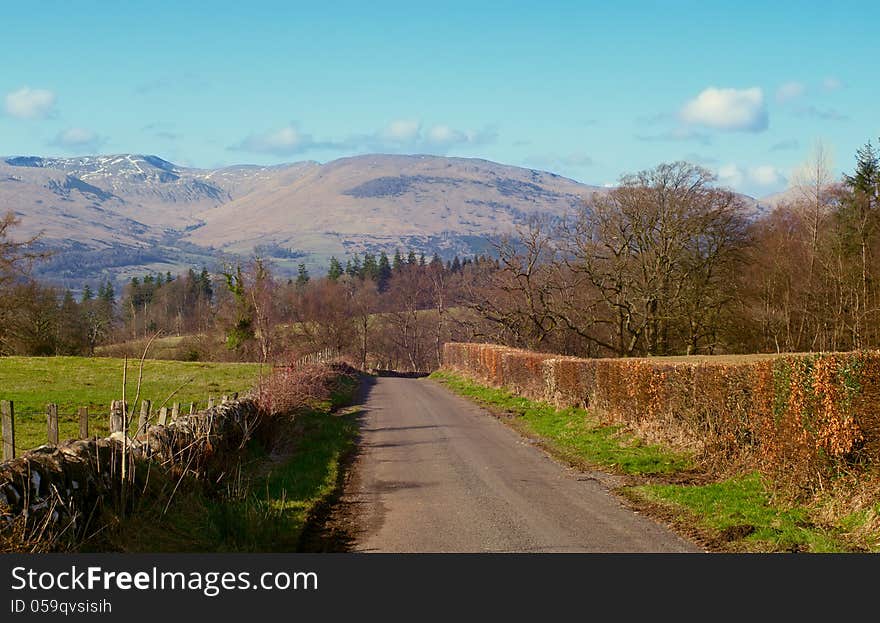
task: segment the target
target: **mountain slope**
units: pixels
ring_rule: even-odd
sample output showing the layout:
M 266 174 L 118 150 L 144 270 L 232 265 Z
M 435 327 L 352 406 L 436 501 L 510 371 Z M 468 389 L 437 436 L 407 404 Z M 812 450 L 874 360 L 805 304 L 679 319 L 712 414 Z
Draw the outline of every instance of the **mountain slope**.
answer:
M 259 252 L 273 260 L 282 272 L 292 273 L 299 261 L 323 270 L 330 255 L 413 248 L 429 254 L 436 251 L 445 256 L 482 252 L 491 237 L 508 231 L 534 213 L 560 217 L 599 189 L 550 173 L 498 164 L 487 160 L 426 156 L 366 155 L 324 163 L 304 162 L 274 166 L 234 166 L 210 170 L 181 167 L 155 156 L 122 154 L 73 158 L 10 157 L 0 161 L 0 211 L 13 210 L 22 221 L 15 235 L 23 237 L 42 232 L 42 245 L 57 250 L 54 259 L 40 269 L 42 275 L 75 286 L 82 281 L 108 277 L 120 280 L 147 270 L 175 271 L 203 263 L 210 265 Z
M 471 237 L 483 237 L 504 233 L 533 213 L 562 216 L 597 189 L 548 173 L 506 166 L 483 160 L 424 156 L 397 156 L 377 155 L 341 159 L 306 170 L 302 176 L 287 184 L 263 186 L 204 215 L 205 225 L 189 232 L 185 239 L 196 244 L 220 246 L 227 250 L 246 252 L 256 244 L 272 243 L 282 247 L 292 247 L 314 256 L 411 246 L 432 251 L 473 253 Z

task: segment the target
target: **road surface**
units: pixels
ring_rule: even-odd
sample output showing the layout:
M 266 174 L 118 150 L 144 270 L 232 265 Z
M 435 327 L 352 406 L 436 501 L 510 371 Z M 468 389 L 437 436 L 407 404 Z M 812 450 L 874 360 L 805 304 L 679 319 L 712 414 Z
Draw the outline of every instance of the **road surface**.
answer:
M 342 500 L 355 516 L 354 551 L 373 552 L 686 552 L 700 550 L 655 522 L 628 509 L 596 481 L 555 462 L 534 445 L 481 408 L 457 396 L 429 379 L 377 378 L 365 395 L 361 449 Z

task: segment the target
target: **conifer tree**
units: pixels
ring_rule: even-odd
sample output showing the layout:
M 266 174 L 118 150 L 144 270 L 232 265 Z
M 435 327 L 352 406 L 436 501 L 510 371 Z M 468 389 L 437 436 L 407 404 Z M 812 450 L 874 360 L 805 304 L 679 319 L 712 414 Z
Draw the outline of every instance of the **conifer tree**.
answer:
M 299 288 L 303 288 L 309 282 L 310 278 L 308 271 L 304 263 L 300 263 L 298 266 L 298 273 L 296 281 L 296 286 Z
M 331 256 L 329 261 L 328 278 L 332 281 L 336 282 L 343 273 L 342 267 L 339 261 L 335 256 Z M 349 262 L 349 264 L 347 268 L 351 267 Z
M 383 250 L 380 255 L 377 272 L 377 287 L 379 292 L 383 292 L 387 289 L 388 283 L 392 274 L 392 268 L 387 256 Z

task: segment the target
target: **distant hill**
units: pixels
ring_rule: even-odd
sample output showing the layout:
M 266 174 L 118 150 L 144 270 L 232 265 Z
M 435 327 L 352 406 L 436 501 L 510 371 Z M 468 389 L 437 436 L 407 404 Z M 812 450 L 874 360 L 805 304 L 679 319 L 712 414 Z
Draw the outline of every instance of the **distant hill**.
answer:
M 282 274 L 292 275 L 301 261 L 317 272 L 324 269 L 331 254 L 341 258 L 357 253 L 414 249 L 447 257 L 485 252 L 493 239 L 534 214 L 560 217 L 605 188 L 586 185 L 553 173 L 499 164 L 488 160 L 417 155 L 362 155 L 321 164 L 311 161 L 273 166 L 240 165 L 216 169 L 185 168 L 151 155 L 122 154 L 71 158 L 11 157 L 0 160 L 0 211 L 13 210 L 21 218 L 18 237 L 43 232 L 42 244 L 59 252 L 38 270 L 41 276 L 78 289 L 86 281 L 110 278 L 119 282 L 146 271 L 176 272 L 204 264 L 212 270 L 226 261 L 250 257 L 256 252 L 270 260 Z M 752 207 L 762 207 L 749 197 Z
M 0 160 L 0 211 L 13 210 L 23 222 L 16 232 L 21 237 L 43 231 L 42 245 L 59 251 L 39 272 L 42 276 L 77 288 L 83 281 L 109 277 L 120 281 L 147 270 L 176 272 L 194 265 L 216 266 L 222 262 L 253 255 L 255 251 L 271 259 L 283 273 L 292 274 L 299 261 L 321 271 L 331 255 L 414 249 L 447 257 L 484 252 L 492 237 L 508 231 L 534 213 L 561 216 L 599 189 L 551 173 L 503 165 L 485 160 L 428 156 L 369 155 L 341 159 L 324 164 L 304 162 L 274 166 L 234 166 L 210 170 L 181 167 L 155 156 L 123 154 L 72 158 L 11 157 Z

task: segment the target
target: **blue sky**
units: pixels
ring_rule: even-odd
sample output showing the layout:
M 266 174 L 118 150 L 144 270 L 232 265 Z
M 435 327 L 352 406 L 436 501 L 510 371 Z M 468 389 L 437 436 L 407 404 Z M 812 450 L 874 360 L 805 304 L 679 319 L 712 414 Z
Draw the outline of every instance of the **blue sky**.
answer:
M 476 157 L 553 171 L 593 185 L 613 183 L 623 174 L 677 159 L 691 160 L 718 172 L 721 182 L 757 196 L 780 190 L 819 139 L 833 152 L 836 172 L 851 170 L 855 149 L 880 135 L 879 2 L 445 2 L 426 7 L 417 2 L 152 2 L 46 2 L 4 4 L 0 32 L 5 57 L 0 74 L 0 154 L 74 155 L 125 152 L 152 153 L 181 164 L 204 167 L 236 163 L 263 164 L 333 158 L 369 152 L 422 153 Z

